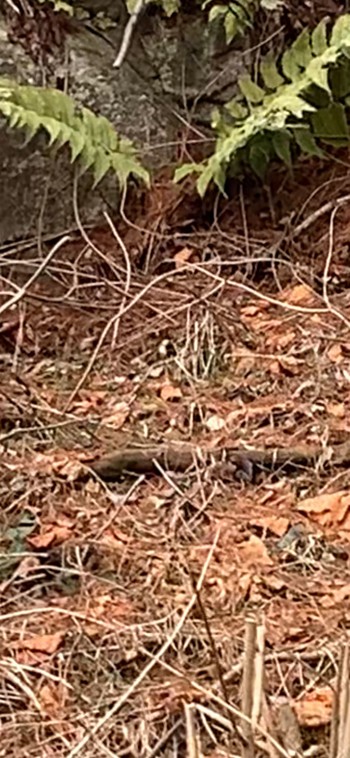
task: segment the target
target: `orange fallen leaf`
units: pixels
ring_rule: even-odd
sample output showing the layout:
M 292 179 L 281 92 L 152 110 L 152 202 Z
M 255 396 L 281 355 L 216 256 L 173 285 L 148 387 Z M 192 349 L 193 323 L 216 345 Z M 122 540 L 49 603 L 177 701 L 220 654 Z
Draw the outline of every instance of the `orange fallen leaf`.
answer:
M 193 249 L 192 249 L 188 247 L 184 247 L 183 249 L 174 255 L 174 257 L 175 265 L 177 269 L 183 267 L 184 264 L 190 260 L 194 252 Z
M 258 537 L 252 534 L 247 541 L 239 545 L 239 552 L 242 563 L 246 565 L 256 565 L 269 566 L 273 565 L 273 561 L 269 555 L 266 547 L 263 541 Z
M 240 356 L 236 352 L 237 357 L 234 361 L 234 372 L 235 376 L 245 376 L 251 372 L 255 367 L 257 360 L 256 356 L 253 351 L 249 351 L 247 348 L 244 355 Z
M 27 542 L 34 547 L 39 548 L 45 548 L 55 542 L 56 544 L 61 543 L 67 540 L 71 536 L 72 532 L 70 528 L 66 526 L 55 525 L 39 534 L 27 538 Z
M 347 584 L 337 589 L 333 590 L 333 598 L 335 603 L 341 603 L 347 598 L 350 596 L 350 584 Z
M 99 539 L 99 544 L 104 546 L 112 550 L 125 550 L 126 545 L 129 540 L 124 539 L 120 539 L 115 533 L 115 529 L 107 529 Z
M 56 474 L 67 477 L 72 481 L 79 477 L 83 469 L 83 462 L 89 458 L 89 455 L 85 452 L 77 454 L 76 452 L 69 453 L 66 451 L 56 450 L 48 454 L 37 453 L 32 458 L 30 463 L 32 472 L 43 474 Z
M 81 391 L 80 395 L 85 399 L 83 399 L 74 403 L 73 408 L 74 413 L 80 415 L 85 415 L 93 410 L 97 410 L 103 402 L 108 392 L 100 390 L 100 391 L 97 390 L 93 392 L 89 391 Z
M 300 364 L 297 359 L 292 356 L 285 356 L 287 357 L 282 357 L 278 359 L 279 363 L 285 374 L 293 376 L 300 372 Z
M 327 409 L 328 413 L 337 418 L 344 418 L 345 416 L 345 407 L 344 403 L 333 403 L 331 402 L 327 404 Z
M 292 702 L 292 706 L 300 725 L 310 727 L 316 727 L 330 723 L 332 714 L 333 696 L 333 689 L 329 686 L 324 686 L 307 693 L 302 700 Z
M 313 293 L 311 288 L 303 284 L 295 285 L 294 287 L 286 289 L 282 294 L 282 298 L 284 301 L 294 305 L 308 304 L 313 301 L 314 297 Z
M 269 367 L 269 372 L 274 376 L 278 376 L 282 374 L 281 364 L 278 360 L 274 360 L 270 362 Z
M 37 635 L 30 638 L 21 640 L 20 642 L 16 643 L 16 647 L 32 651 L 43 652 L 49 654 L 55 653 L 60 646 L 65 636 L 64 632 L 55 632 L 57 633 L 49 634 Z
M 237 582 L 241 597 L 246 597 L 250 589 L 252 582 L 252 577 L 250 573 L 245 573 L 247 574 L 241 574 L 238 578 L 238 582 Z
M 61 683 L 55 686 L 53 682 L 49 682 L 42 685 L 38 694 L 38 698 L 42 712 L 51 717 L 57 717 L 61 714 L 67 694 L 65 686 Z
M 80 460 L 74 459 L 68 461 L 59 466 L 58 473 L 62 476 L 66 477 L 69 482 L 73 482 L 79 479 L 86 469 L 84 467 Z
M 242 308 L 241 312 L 242 316 L 248 317 L 251 316 L 256 316 L 260 311 L 258 306 L 247 306 Z
M 285 583 L 283 580 L 272 573 L 268 573 L 264 578 L 264 583 L 267 587 L 273 591 L 279 592 L 285 587 Z
M 335 343 L 327 352 L 327 355 L 330 361 L 337 364 L 341 362 L 343 359 L 342 347 L 339 343 Z
M 266 324 L 263 330 L 267 332 L 266 345 L 275 350 L 278 349 L 282 349 L 287 347 L 295 341 L 296 334 L 293 330 L 286 331 L 284 326 L 283 332 L 279 328 L 280 324 L 274 329 L 272 323 L 266 323 Z
M 125 402 L 120 402 L 114 406 L 113 411 L 107 416 L 103 418 L 103 424 L 113 426 L 116 430 L 122 427 L 128 416 L 130 411 L 129 405 Z
M 265 516 L 253 520 L 250 523 L 263 528 L 263 529 L 267 529 L 277 536 L 282 537 L 286 532 L 288 528 L 289 524 L 289 519 L 285 517 L 271 516 Z
M 182 398 L 182 393 L 181 389 L 170 384 L 164 384 L 160 390 L 160 396 L 162 400 L 166 402 Z
M 324 494 L 311 498 L 306 499 L 300 502 L 297 506 L 297 510 L 310 515 L 312 518 L 323 526 L 333 526 L 341 524 L 343 529 L 350 529 L 350 493 L 346 491 L 340 491 L 332 494 Z

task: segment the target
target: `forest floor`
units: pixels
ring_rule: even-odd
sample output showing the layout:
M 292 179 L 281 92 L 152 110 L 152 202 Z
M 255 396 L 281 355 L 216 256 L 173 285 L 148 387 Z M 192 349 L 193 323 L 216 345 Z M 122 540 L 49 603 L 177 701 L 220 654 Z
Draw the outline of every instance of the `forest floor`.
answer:
M 276 176 L 269 192 L 248 185 L 229 200 L 203 204 L 192 194 L 160 179 L 146 198 L 130 204 L 123 221 L 108 218 L 100 228 L 73 231 L 36 281 L 3 313 L 0 330 L 1 524 L 0 595 L 1 647 L 0 668 L 1 756 L 171 758 L 226 758 L 236 756 L 336 756 L 334 741 L 343 739 L 334 719 L 339 661 L 345 659 L 350 616 L 350 468 L 332 465 L 332 446 L 347 440 L 350 429 L 350 175 L 346 154 L 343 162 L 302 162 L 292 177 Z M 104 482 L 89 469 L 89 463 L 114 450 L 177 442 L 194 444 L 193 466 L 183 473 L 160 466 L 153 475 L 125 473 L 116 481 Z M 309 448 L 317 445 L 320 451 L 313 465 L 223 475 L 204 458 L 203 451 Z M 23 285 L 57 241 L 42 241 L 41 258 L 35 245 L 7 245 L 0 253 L 7 280 Z

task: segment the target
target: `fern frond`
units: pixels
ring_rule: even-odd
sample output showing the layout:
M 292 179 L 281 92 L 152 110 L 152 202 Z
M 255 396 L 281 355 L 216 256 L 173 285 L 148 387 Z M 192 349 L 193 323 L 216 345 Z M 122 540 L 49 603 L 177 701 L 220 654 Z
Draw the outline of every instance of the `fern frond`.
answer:
M 5 79 L 0 79 L 0 111 L 7 120 L 11 128 L 25 129 L 28 141 L 41 130 L 45 131 L 49 138 L 49 145 L 69 146 L 72 162 L 79 160 L 82 169 L 92 168 L 94 175 L 94 187 L 111 169 L 116 174 L 120 184 L 124 185 L 131 173 L 148 183 L 149 179 L 148 172 L 138 161 L 136 151 L 131 142 L 119 138 L 112 125 L 105 117 L 96 115 L 87 108 L 79 109 L 73 99 L 58 90 L 17 84 Z
M 332 135 L 339 144 L 346 137 L 345 118 L 345 104 L 332 102 L 332 77 L 328 74 L 334 70 L 335 64 L 347 64 L 350 57 L 350 14 L 345 14 L 336 20 L 330 35 L 327 34 L 326 20 L 321 21 L 312 33 L 305 29 L 277 63 L 267 58 L 260 66 L 261 87 L 246 76 L 239 81 L 239 87 L 248 108 L 235 118 L 238 104 L 242 109 L 242 103 L 233 102 L 227 106 L 227 118 L 215 118 L 218 137 L 214 154 L 200 165 L 190 164 L 180 167 L 175 176 L 176 182 L 192 171 L 200 174 L 196 184 L 202 196 L 212 180 L 222 190 L 226 175 L 237 161 L 246 162 L 261 176 L 272 156 L 276 155 L 290 165 L 290 144 L 292 140 L 303 150 L 309 153 L 320 153 L 315 138 L 331 140 Z M 325 100 L 321 111 L 312 95 L 319 92 Z

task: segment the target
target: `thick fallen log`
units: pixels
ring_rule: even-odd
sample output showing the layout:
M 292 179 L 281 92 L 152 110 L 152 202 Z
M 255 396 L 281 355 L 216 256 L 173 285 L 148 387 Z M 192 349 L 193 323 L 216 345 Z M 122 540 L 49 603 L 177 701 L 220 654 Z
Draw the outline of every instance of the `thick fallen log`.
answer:
M 274 447 L 263 449 L 254 449 L 223 447 L 215 449 L 207 449 L 185 444 L 173 444 L 145 447 L 133 447 L 115 451 L 89 464 L 89 468 L 104 481 L 113 481 L 128 473 L 133 474 L 158 474 L 163 469 L 173 471 L 186 471 L 197 461 L 202 465 L 212 468 L 214 475 L 232 478 L 235 477 L 247 480 L 252 480 L 256 471 L 271 471 L 293 469 L 300 467 L 339 465 L 350 464 L 350 441 L 325 448 L 318 446 L 307 446 L 292 448 L 282 448 Z

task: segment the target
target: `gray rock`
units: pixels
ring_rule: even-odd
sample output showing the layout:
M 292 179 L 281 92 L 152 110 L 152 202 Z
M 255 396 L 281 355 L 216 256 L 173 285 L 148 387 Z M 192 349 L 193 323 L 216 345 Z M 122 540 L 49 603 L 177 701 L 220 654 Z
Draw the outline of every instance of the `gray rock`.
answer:
M 138 25 L 125 61 L 119 72 L 112 66 L 121 42 L 126 21 L 124 2 L 92 1 L 84 3 L 87 10 L 103 10 L 108 13 L 114 25 L 104 32 L 104 39 L 87 31 L 69 39 L 69 91 L 78 101 L 110 119 L 119 133 L 132 139 L 139 148 L 143 163 L 151 168 L 175 162 L 174 144 L 179 138 L 179 130 L 186 130 L 190 120 L 199 131 L 206 139 L 212 107 L 234 95 L 238 75 L 243 67 L 242 51 L 237 49 L 225 54 L 225 45 L 220 30 L 211 34 L 201 11 L 170 21 L 151 11 L 145 12 Z M 62 150 L 53 158 L 42 134 L 25 146 L 23 134 L 2 127 L 0 134 L 0 243 L 36 234 L 40 217 L 43 231 L 59 233 L 74 224 L 72 199 L 73 173 L 68 151 Z M 110 175 L 95 189 L 91 191 L 92 179 L 85 174 L 79 183 L 79 205 L 83 220 L 97 221 L 106 205 L 115 210 L 118 206 L 118 187 L 115 177 Z M 4 24 L 0 30 L 0 76 L 11 76 L 21 82 L 38 83 L 42 75 L 19 47 L 7 42 Z M 54 75 L 65 74 L 64 68 L 58 66 Z

